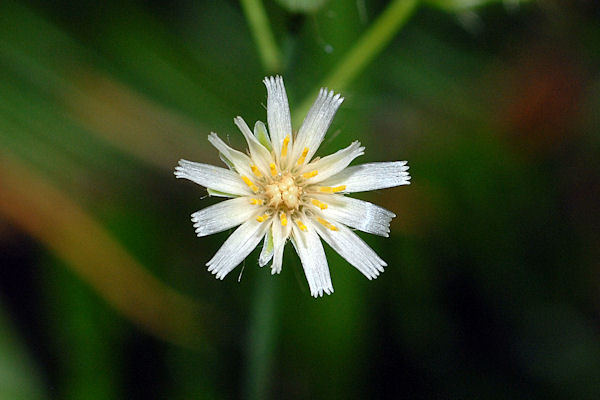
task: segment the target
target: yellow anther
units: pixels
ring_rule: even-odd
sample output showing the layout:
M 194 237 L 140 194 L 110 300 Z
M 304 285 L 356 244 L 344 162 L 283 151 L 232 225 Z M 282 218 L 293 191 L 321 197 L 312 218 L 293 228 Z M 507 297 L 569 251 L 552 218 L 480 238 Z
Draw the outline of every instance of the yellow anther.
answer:
M 306 232 L 307 231 L 307 227 L 305 226 L 301 220 L 297 219 L 296 218 L 295 222 L 299 229 Z
M 281 212 L 280 217 L 281 224 L 282 226 L 286 226 L 287 224 L 287 217 L 285 213 L 286 212 Z
M 304 147 L 303 151 L 297 162 L 297 165 L 299 165 L 303 164 L 309 150 L 309 148 L 308 147 Z
M 318 207 L 322 210 L 329 208 L 327 204 L 320 201 L 316 199 L 313 199 L 311 200 L 312 204 L 313 204 Z
M 312 178 L 318 174 L 318 171 L 316 170 L 302 174 L 302 177 L 306 179 Z
M 320 223 L 327 228 L 333 231 L 337 231 L 338 229 L 337 227 L 329 222 L 322 218 L 318 217 L 317 220 Z
M 271 163 L 270 166 L 270 171 L 272 176 L 275 177 L 277 174 L 277 169 L 275 164 L 273 163 Z
M 260 223 L 264 222 L 269 216 L 266 214 L 263 215 L 256 218 L 256 220 Z
M 262 177 L 262 174 L 256 165 L 252 165 L 251 168 L 251 169 L 255 176 L 259 177 L 258 178 Z
M 328 193 L 334 193 L 338 192 L 343 191 L 346 189 L 346 185 L 340 185 L 342 186 L 332 187 L 328 187 L 322 186 L 324 187 L 319 187 L 319 191 L 321 192 Z
M 259 189 L 258 188 L 249 178 L 245 176 L 241 176 L 242 180 L 251 188 L 251 190 L 255 192 L 255 193 L 258 192 Z
M 281 157 L 285 157 L 287 155 L 288 145 L 290 141 L 290 137 L 288 134 L 284 139 L 283 141 L 281 153 Z
M 264 204 L 264 200 L 262 199 L 251 198 L 250 200 L 250 204 L 255 205 L 262 205 Z

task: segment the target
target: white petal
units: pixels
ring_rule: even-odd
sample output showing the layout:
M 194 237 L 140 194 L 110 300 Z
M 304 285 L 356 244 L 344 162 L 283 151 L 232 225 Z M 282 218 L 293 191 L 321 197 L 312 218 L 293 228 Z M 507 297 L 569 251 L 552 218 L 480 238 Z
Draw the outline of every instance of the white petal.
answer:
M 389 226 L 391 221 L 395 214 L 383 208 L 368 202 L 340 195 L 313 195 L 316 199 L 327 204 L 327 208 L 323 210 L 318 210 L 326 220 L 338 221 L 348 226 L 365 232 L 387 237 L 389 236 Z
M 292 133 L 291 120 L 287 96 L 284 85 L 283 80 L 279 75 L 275 77 L 267 77 L 263 81 L 267 89 L 268 98 L 267 99 L 267 119 L 272 146 L 278 160 L 279 159 L 284 138 L 289 135 L 290 139 L 289 147 L 292 147 Z
M 330 125 L 337 110 L 344 99 L 339 94 L 335 95 L 333 91 L 329 91 L 325 88 L 322 88 L 316 100 L 307 114 L 299 131 L 293 148 L 292 159 L 297 160 L 302 153 L 304 148 L 308 148 L 308 152 L 304 162 L 305 164 L 309 162 L 319 147 Z
M 291 220 L 284 227 L 281 223 L 280 216 L 275 216 L 272 228 L 274 249 L 274 254 L 273 263 L 271 269 L 272 274 L 280 273 L 282 268 L 282 259 L 285 245 L 291 231 Z
M 336 224 L 337 231 L 330 230 L 317 223 L 313 224 L 317 229 L 320 236 L 337 252 L 352 265 L 355 267 L 369 279 L 373 279 L 377 277 L 379 273 L 384 271 L 383 267 L 387 265 L 364 241 L 348 228 L 342 224 Z
M 248 195 L 252 194 L 251 190 L 242 180 L 238 174 L 226 169 L 210 165 L 193 162 L 181 159 L 179 165 L 175 169 L 175 176 L 178 178 L 184 178 L 192 181 L 200 185 L 218 192 L 235 195 Z
M 340 150 L 335 153 L 320 159 L 305 166 L 301 171 L 308 173 L 315 170 L 319 173 L 313 177 L 308 179 L 308 184 L 320 182 L 338 173 L 344 169 L 357 157 L 364 154 L 364 147 L 362 147 L 358 141 L 354 141 L 351 145 L 344 149 Z
M 251 205 L 249 199 L 245 197 L 240 197 L 223 201 L 196 212 L 191 216 L 194 223 L 196 234 L 200 237 L 223 231 L 239 225 L 261 211 L 256 205 Z
M 398 161 L 394 162 L 388 162 L 370 163 L 348 167 L 339 173 L 320 183 L 321 185 L 334 187 L 344 185 L 346 186 L 344 192 L 350 193 L 374 190 L 410 184 L 410 176 L 408 172 L 409 168 L 406 161 Z
M 268 229 L 266 233 L 264 238 L 263 247 L 259 257 L 259 266 L 262 267 L 266 265 L 272 258 L 274 253 L 273 238 L 272 230 Z M 272 220 L 268 222 L 272 224 Z
M 224 243 L 212 259 L 207 264 L 208 270 L 215 274 L 217 279 L 222 279 L 246 258 L 251 251 L 255 248 L 263 237 L 269 225 L 265 222 L 261 223 L 254 218 L 251 218 L 235 230 Z
M 329 294 L 333 293 L 333 289 L 326 257 L 324 251 L 321 241 L 310 221 L 306 221 L 307 231 L 302 231 L 295 225 L 292 226 L 293 244 L 301 260 L 311 293 L 313 297 L 323 296 L 323 293 Z
M 262 171 L 264 175 L 270 172 L 269 165 L 273 160 L 270 151 L 262 145 L 241 117 L 237 117 L 233 120 L 244 136 L 248 144 L 250 154 L 252 159 Z
M 208 137 L 209 142 L 216 148 L 217 148 L 222 155 L 224 157 L 228 160 L 227 164 L 231 163 L 235 169 L 239 174 L 244 175 L 251 177 L 252 175 L 251 165 L 253 165 L 253 161 L 245 154 L 239 151 L 232 148 L 220 139 L 216 133 L 211 133 Z

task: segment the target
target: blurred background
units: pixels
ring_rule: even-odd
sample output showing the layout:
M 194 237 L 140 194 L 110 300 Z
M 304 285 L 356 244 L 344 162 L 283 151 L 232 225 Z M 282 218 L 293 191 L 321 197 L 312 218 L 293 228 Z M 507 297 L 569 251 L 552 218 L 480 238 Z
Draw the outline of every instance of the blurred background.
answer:
M 595 399 L 600 395 L 600 3 L 593 1 L 396 0 L 392 2 L 360 0 L 128 1 L 5 1 L 0 2 L 0 399 L 173 399 L 298 398 Z M 217 201 L 198 185 L 174 179 L 173 170 L 179 158 L 221 164 L 206 138 L 214 130 L 239 149 L 245 145 L 231 119 L 240 114 L 249 124 L 266 119 L 266 91 L 260 80 L 271 72 L 283 74 L 297 129 L 320 84 L 331 87 L 346 97 L 318 154 L 327 154 L 357 139 L 368 147 L 360 161 L 409 160 L 412 185 L 357 195 L 396 212 L 389 238 L 362 236 L 389 263 L 386 272 L 373 282 L 366 279 L 326 245 L 335 293 L 318 300 L 312 298 L 292 246 L 286 249 L 283 272 L 278 277 L 257 266 L 258 249 L 223 281 L 217 281 L 204 266 L 230 232 L 197 239 L 189 215 Z

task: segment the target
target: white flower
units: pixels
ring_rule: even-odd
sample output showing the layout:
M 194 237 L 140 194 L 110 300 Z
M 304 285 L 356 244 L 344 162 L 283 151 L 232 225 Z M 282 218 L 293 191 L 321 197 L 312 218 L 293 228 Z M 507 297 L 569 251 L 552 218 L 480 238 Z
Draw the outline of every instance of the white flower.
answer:
M 262 239 L 264 243 L 258 261 L 261 268 L 272 259 L 271 270 L 273 274 L 281 272 L 284 246 L 289 238 L 299 256 L 313 297 L 333 293 L 328 265 L 322 244 L 321 238 L 369 279 L 376 278 L 387 264 L 360 238 L 350 228 L 386 237 L 389 233 L 389 224 L 395 214 L 371 203 L 345 196 L 346 193 L 374 190 L 410 184 L 407 161 L 372 163 L 347 167 L 355 158 L 363 154 L 364 147 L 357 142 L 329 156 L 313 159 L 338 108 L 344 99 L 338 94 L 323 88 L 307 115 L 298 133 L 293 135 L 287 97 L 282 78 L 278 76 L 264 79 L 267 90 L 267 119 L 270 133 L 261 121 L 257 122 L 253 133 L 241 117 L 233 119 L 248 143 L 248 153 L 233 150 L 213 132 L 208 139 L 217 149 L 229 169 L 182 160 L 175 170 L 176 177 L 188 179 L 207 188 L 210 195 L 231 198 L 191 214 L 197 236 L 204 236 L 239 226 L 229 237 L 211 260 L 206 265 L 217 278 L 222 279 L 246 258 Z

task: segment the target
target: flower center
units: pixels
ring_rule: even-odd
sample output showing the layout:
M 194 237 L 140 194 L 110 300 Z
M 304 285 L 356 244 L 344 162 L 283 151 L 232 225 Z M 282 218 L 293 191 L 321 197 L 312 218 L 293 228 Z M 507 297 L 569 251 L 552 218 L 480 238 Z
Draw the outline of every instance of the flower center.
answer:
M 264 186 L 264 190 L 266 198 L 266 205 L 273 208 L 291 212 L 298 210 L 301 203 L 300 197 L 302 196 L 303 190 L 296 182 L 293 176 L 289 173 L 285 173 L 285 174 L 274 177 L 270 183 Z

